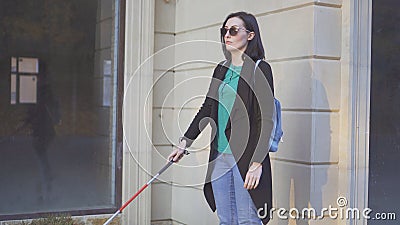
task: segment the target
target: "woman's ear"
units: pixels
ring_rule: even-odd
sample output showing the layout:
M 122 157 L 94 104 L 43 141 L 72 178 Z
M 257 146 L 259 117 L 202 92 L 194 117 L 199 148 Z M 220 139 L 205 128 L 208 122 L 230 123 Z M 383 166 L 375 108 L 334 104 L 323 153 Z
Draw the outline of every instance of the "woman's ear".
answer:
M 255 37 L 255 33 L 253 32 L 249 32 L 248 37 L 248 41 L 250 41 Z

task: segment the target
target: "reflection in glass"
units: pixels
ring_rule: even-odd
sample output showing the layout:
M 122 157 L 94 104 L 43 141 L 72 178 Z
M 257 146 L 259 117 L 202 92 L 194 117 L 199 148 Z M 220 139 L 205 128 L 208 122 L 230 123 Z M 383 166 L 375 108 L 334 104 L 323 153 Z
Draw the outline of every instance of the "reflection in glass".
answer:
M 0 98 L 0 116 L 2 123 L 0 130 L 0 216 L 8 215 L 110 208 L 115 206 L 115 115 L 116 107 L 115 102 L 116 78 L 114 64 L 114 47 L 112 43 L 115 36 L 114 25 L 114 1 L 90 0 L 40 0 L 36 1 L 24 0 L 0 1 L 0 40 L 2 44 L 0 51 Z M 18 63 L 20 59 L 28 60 L 37 59 L 37 71 L 28 69 L 33 65 Z

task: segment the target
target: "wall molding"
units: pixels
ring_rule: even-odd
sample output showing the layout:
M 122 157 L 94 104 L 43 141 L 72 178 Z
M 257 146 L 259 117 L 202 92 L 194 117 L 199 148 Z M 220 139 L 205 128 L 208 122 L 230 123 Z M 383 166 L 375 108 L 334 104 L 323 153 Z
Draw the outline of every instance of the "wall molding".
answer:
M 155 4 L 154 0 L 133 0 L 126 2 L 125 48 L 124 83 L 123 122 L 124 136 L 123 143 L 123 161 L 122 202 L 124 203 L 134 195 L 151 177 L 151 165 L 152 159 L 151 154 L 153 146 L 151 141 L 152 131 L 152 95 L 150 91 L 153 81 L 153 62 L 150 58 L 154 52 L 154 26 Z M 151 224 L 151 191 L 149 187 L 125 209 L 122 214 L 122 224 Z
M 350 111 L 351 113 L 351 151 L 350 164 L 351 168 L 350 181 L 350 196 L 349 207 L 361 209 L 368 207 L 368 181 L 369 159 L 369 134 L 370 100 L 371 66 L 371 60 L 372 6 L 372 0 L 355 0 L 351 2 L 350 41 L 350 64 L 351 68 L 350 73 L 351 101 Z M 350 220 L 346 223 L 353 225 L 367 225 L 367 219 L 362 219 L 358 220 Z

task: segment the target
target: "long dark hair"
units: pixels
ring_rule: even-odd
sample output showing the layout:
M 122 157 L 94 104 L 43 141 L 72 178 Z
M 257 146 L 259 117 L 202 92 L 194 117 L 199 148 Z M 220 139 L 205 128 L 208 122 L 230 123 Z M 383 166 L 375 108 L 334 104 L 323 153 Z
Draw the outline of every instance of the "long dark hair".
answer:
M 222 27 L 225 27 L 227 20 L 234 17 L 240 18 L 244 23 L 244 25 L 246 29 L 255 33 L 255 35 L 253 39 L 249 41 L 246 49 L 244 53 L 243 58 L 246 54 L 248 56 L 254 61 L 265 58 L 265 54 L 261 38 L 258 24 L 256 18 L 251 14 L 246 12 L 240 11 L 242 12 L 237 12 L 229 14 L 223 23 Z M 231 53 L 227 50 L 225 44 L 224 37 L 221 33 L 221 37 L 222 49 L 226 59 L 230 60 L 231 58 Z

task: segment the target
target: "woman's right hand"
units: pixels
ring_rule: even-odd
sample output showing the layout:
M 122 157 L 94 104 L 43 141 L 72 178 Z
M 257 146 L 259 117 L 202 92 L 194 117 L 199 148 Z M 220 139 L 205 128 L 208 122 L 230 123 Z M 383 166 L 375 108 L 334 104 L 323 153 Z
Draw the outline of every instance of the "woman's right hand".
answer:
M 173 147 L 173 150 L 168 157 L 169 162 L 170 161 L 173 160 L 174 162 L 178 162 L 183 156 L 185 152 L 186 144 L 186 140 L 182 140 L 178 145 Z

